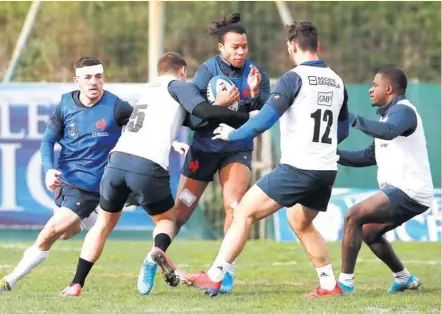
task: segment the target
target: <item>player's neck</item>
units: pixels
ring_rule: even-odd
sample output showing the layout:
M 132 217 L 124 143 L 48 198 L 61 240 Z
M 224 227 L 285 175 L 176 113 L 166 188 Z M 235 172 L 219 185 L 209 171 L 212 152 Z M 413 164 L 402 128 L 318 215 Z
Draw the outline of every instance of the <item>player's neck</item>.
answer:
M 87 96 L 80 92 L 79 99 L 82 104 L 87 107 L 91 107 L 98 103 L 101 99 L 104 93 L 104 91 L 103 90 L 101 94 L 99 97 L 92 99 L 88 98 Z
M 385 103 L 382 107 L 384 107 L 390 105 L 392 101 L 399 97 L 401 95 L 394 94 L 389 96 L 388 96 Z
M 298 64 L 301 64 L 305 62 L 314 61 L 320 60 L 320 59 L 317 53 L 309 52 L 304 52 L 298 56 Z

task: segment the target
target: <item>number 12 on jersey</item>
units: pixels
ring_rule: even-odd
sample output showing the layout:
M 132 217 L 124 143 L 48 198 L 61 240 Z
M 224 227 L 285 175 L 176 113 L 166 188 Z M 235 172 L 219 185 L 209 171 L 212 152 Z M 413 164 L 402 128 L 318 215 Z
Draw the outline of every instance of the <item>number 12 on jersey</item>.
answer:
M 316 111 L 311 114 L 311 118 L 315 119 L 314 120 L 314 130 L 312 142 L 318 142 L 326 144 L 331 144 L 333 140 L 329 137 L 330 133 L 330 130 L 333 123 L 333 113 L 331 110 L 325 109 L 327 110 L 317 109 Z M 322 121 L 326 123 L 326 128 L 321 138 L 320 137 L 320 133 Z

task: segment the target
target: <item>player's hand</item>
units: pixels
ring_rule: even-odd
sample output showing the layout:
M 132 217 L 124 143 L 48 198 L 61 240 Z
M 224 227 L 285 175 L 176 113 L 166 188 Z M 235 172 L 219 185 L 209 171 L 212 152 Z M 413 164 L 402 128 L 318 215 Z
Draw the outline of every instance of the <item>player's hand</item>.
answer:
M 262 76 L 258 68 L 253 65 L 250 66 L 251 69 L 248 76 L 247 81 L 248 84 L 250 88 L 252 98 L 259 94 L 259 86 L 262 81 Z
M 258 115 L 260 111 L 261 110 L 254 110 L 250 112 L 249 113 L 249 119 L 251 119 Z
M 61 182 L 60 178 L 59 178 L 62 173 L 59 171 L 55 169 L 52 169 L 48 170 L 45 177 L 45 181 L 46 187 L 50 190 L 52 190 L 60 186 Z
M 226 124 L 222 123 L 214 130 L 214 132 L 212 133 L 217 134 L 213 137 L 212 138 L 213 140 L 218 139 L 224 140 L 225 141 L 229 141 L 229 139 L 228 137 L 231 132 L 235 130 L 235 129 Z
M 225 88 L 217 92 L 217 96 L 215 100 L 214 105 L 222 106 L 224 107 L 228 107 L 232 105 L 234 103 L 240 100 L 240 96 L 239 89 L 235 86 L 231 87 L 233 88 L 229 89 Z M 220 86 L 225 86 L 224 84 L 220 84 Z
M 180 154 L 181 155 L 186 155 L 189 149 L 189 145 L 185 143 L 176 141 L 173 141 L 172 146 L 176 152 Z

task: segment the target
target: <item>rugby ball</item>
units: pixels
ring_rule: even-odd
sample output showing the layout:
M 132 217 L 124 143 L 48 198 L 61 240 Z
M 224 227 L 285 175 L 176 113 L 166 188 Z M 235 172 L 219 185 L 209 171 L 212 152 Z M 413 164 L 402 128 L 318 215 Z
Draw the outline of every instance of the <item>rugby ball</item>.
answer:
M 212 78 L 209 82 L 207 88 L 207 98 L 210 103 L 214 102 L 216 98 L 218 93 L 222 90 L 227 90 L 231 89 L 234 85 L 234 84 L 230 79 L 225 76 L 221 75 L 217 75 Z M 236 111 L 238 110 L 238 101 L 237 101 L 227 108 Z

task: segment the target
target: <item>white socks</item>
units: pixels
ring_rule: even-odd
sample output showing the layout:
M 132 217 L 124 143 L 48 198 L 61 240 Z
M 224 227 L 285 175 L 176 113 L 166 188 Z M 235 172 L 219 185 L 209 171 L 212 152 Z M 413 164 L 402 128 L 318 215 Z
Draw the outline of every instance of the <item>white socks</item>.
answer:
M 226 272 L 230 270 L 234 271 L 233 270 L 233 267 L 231 263 L 226 262 L 217 257 L 215 261 L 212 265 L 208 272 L 208 275 L 211 281 L 216 282 L 222 281 Z
M 16 284 L 17 282 L 29 273 L 46 259 L 49 255 L 49 251 L 42 251 L 34 247 L 30 247 L 24 252 L 23 257 L 19 263 L 15 268 L 12 273 L 4 277 L 12 289 Z
M 395 277 L 395 282 L 399 284 L 402 284 L 407 282 L 410 276 L 410 275 L 409 271 L 405 268 L 403 270 L 397 273 L 393 273 L 394 279 Z
M 336 280 L 334 275 L 333 272 L 331 264 L 329 264 L 319 268 L 316 268 L 317 273 L 320 283 L 320 285 L 322 288 L 330 291 L 334 289 L 336 285 Z
M 409 271 L 405 268 L 401 271 L 396 273 L 393 273 L 393 277 L 395 278 L 395 282 L 399 284 L 402 284 L 407 282 L 410 276 L 410 275 Z M 352 274 L 340 273 L 338 281 L 346 285 L 347 286 L 354 287 L 354 274 Z
M 352 274 L 340 273 L 338 281 L 342 283 L 347 286 L 352 287 L 354 287 L 354 274 Z
M 235 272 L 236 258 L 231 264 L 230 262 L 228 269 L 227 268 L 227 273 L 228 273 L 234 277 L 235 277 Z

